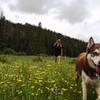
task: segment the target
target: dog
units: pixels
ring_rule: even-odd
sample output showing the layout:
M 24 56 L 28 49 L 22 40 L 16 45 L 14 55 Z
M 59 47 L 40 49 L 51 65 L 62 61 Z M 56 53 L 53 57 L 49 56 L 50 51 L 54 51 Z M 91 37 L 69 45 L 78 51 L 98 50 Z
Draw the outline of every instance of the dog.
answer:
M 76 64 L 76 72 L 77 76 L 76 80 L 78 80 L 81 76 L 82 78 L 82 84 L 83 100 L 90 100 L 88 99 L 87 98 L 87 86 L 89 82 L 92 83 L 95 89 L 97 95 L 97 99 L 95 100 L 100 100 L 100 44 L 95 43 L 92 37 L 90 37 L 89 42 L 87 44 L 86 52 L 84 52 L 78 55 L 80 56 L 77 57 Z

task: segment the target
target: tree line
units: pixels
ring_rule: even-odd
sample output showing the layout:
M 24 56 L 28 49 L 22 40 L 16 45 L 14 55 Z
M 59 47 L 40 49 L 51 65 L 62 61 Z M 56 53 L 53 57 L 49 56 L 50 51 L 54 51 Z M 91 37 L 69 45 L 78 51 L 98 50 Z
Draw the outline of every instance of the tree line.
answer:
M 10 21 L 6 20 L 7 19 L 3 16 L 1 16 L 0 19 L 0 50 L 1 54 L 5 49 L 10 49 L 16 52 L 23 52 L 28 55 L 47 54 L 45 55 L 54 55 L 54 51 L 53 44 L 56 40 L 58 38 L 60 38 L 62 42 L 63 48 L 63 55 L 68 56 L 74 57 L 78 55 L 81 52 L 85 51 L 86 45 L 87 44 L 83 41 L 68 37 L 69 36 L 65 36 L 60 33 L 58 33 L 54 31 L 47 29 L 43 29 L 40 22 L 38 26 L 34 25 L 31 25 L 27 23 L 24 24 L 24 25 L 20 23 L 14 23 Z

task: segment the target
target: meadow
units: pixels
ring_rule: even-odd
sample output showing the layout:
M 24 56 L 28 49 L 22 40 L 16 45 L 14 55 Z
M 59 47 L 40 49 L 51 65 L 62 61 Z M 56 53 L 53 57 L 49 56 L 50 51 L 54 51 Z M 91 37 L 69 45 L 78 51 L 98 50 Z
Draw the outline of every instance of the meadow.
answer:
M 75 69 L 75 58 L 63 57 L 62 56 L 61 63 L 60 65 L 55 64 L 53 56 L 23 56 L 5 55 L 0 55 L 0 100 L 82 100 L 82 95 L 81 82 L 81 78 L 77 83 L 75 80 L 76 76 Z M 92 88 L 89 87 L 88 97 L 91 98 L 88 100 L 94 100 L 95 96 L 95 93 Z

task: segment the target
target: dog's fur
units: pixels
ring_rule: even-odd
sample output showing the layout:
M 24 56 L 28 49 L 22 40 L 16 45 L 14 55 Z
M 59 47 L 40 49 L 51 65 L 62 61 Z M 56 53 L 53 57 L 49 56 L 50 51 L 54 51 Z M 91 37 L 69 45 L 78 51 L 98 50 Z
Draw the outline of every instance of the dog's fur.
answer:
M 87 85 L 90 81 L 93 85 L 94 87 L 95 85 L 95 89 L 97 94 L 97 99 L 95 100 L 100 100 L 100 44 L 95 44 L 93 39 L 92 36 L 89 40 L 87 47 L 86 52 L 80 54 L 77 59 L 76 63 L 76 67 L 77 79 L 78 80 L 82 74 L 82 86 L 83 96 L 83 100 L 90 100 L 89 98 L 87 99 Z

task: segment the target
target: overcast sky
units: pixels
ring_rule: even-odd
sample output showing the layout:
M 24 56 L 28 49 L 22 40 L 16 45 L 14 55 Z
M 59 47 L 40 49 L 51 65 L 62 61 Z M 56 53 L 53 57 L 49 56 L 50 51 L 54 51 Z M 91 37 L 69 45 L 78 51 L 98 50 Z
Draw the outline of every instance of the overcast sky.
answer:
M 95 41 L 100 43 L 100 0 L 0 0 L 0 12 L 2 11 L 4 15 L 6 18 L 7 19 L 16 23 L 16 22 L 23 23 L 23 24 L 27 22 L 33 25 L 38 25 L 39 22 L 41 22 L 44 29 L 45 28 L 50 29 L 54 31 L 58 32 L 64 35 L 80 39 L 85 41 L 89 41 L 88 40 L 91 35 L 93 37 Z

